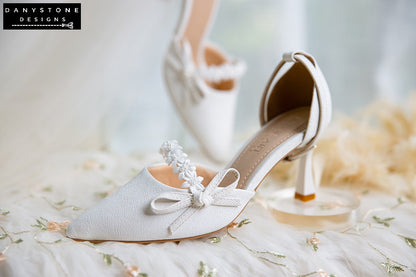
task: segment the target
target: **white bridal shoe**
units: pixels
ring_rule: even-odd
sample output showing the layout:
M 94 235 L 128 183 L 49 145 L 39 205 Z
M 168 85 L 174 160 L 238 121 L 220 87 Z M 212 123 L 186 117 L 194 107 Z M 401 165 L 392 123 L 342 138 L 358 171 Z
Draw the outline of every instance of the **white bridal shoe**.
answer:
M 300 169 L 295 198 L 305 201 L 312 200 L 316 194 L 312 176 L 311 154 L 317 140 L 331 119 L 331 103 L 329 91 L 324 78 L 315 60 L 308 54 L 301 52 L 285 54 L 266 87 L 261 103 L 260 116 L 262 127 L 248 142 L 224 170 L 214 172 L 201 166 L 193 166 L 176 141 L 164 142 L 160 151 L 168 165 L 156 165 L 145 168 L 133 179 L 124 186 L 81 215 L 67 228 L 67 236 L 77 239 L 90 240 L 108 240 L 146 242 L 178 240 L 200 237 L 222 229 L 234 221 L 243 210 L 268 172 L 282 159 L 292 160 L 300 157 Z
M 182 120 L 199 143 L 204 152 L 215 161 L 223 161 L 227 156 L 232 139 L 234 123 L 235 106 L 239 83 L 239 79 L 245 71 L 245 65 L 242 61 L 231 58 L 215 46 L 206 42 L 206 38 L 213 14 L 218 0 L 185 0 L 180 21 L 165 58 L 164 67 L 165 80 L 169 94 Z

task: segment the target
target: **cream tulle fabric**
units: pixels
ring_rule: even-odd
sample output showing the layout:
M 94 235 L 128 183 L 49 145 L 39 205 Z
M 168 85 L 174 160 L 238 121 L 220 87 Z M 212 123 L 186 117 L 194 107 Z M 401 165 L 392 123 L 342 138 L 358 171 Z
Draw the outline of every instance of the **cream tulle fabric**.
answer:
M 315 157 L 315 167 L 323 184 L 327 186 L 348 186 L 357 189 L 361 188 L 378 190 L 394 196 L 405 196 L 411 199 L 416 200 L 416 114 L 416 95 L 413 95 L 406 105 L 399 106 L 386 102 L 378 102 L 374 104 L 352 117 L 344 116 L 338 118 L 326 137 L 319 141 Z M 289 184 L 295 181 L 297 168 L 294 163 L 278 164 L 273 172 L 277 179 L 284 180 Z

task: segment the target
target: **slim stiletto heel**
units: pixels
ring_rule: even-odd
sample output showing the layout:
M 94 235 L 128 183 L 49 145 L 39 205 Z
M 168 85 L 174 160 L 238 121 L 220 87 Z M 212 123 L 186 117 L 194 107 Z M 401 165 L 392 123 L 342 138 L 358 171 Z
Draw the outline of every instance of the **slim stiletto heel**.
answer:
M 309 201 L 315 199 L 315 185 L 312 166 L 312 150 L 299 159 L 299 168 L 295 193 L 295 199 L 298 199 L 302 201 Z

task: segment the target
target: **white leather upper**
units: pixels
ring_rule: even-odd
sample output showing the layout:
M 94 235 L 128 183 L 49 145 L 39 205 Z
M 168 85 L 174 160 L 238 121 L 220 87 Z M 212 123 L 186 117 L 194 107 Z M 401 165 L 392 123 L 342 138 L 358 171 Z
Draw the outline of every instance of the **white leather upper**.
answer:
M 224 161 L 228 159 L 234 128 L 235 106 L 239 87 L 239 78 L 245 73 L 245 63 L 239 60 L 231 58 L 218 48 L 210 44 L 210 48 L 214 48 L 226 58 L 226 62 L 219 65 L 208 65 L 205 59 L 204 50 L 207 45 L 206 38 L 215 17 L 217 1 L 212 2 L 214 6 L 208 12 L 212 13 L 203 29 L 199 30 L 201 39 L 196 55 L 197 62 L 194 61 L 191 47 L 184 35 L 192 13 L 193 0 L 183 1 L 182 12 L 176 30 L 165 58 L 164 69 L 165 80 L 171 98 L 181 119 L 196 139 L 204 152 L 212 159 L 216 161 Z M 206 82 L 217 83 L 223 80 L 233 80 L 234 86 L 227 90 L 219 90 L 209 86 Z
M 205 188 L 192 190 L 200 184 L 201 179 L 196 178 L 187 189 L 180 189 L 161 183 L 152 176 L 146 167 L 133 179 L 114 193 L 86 211 L 70 224 L 67 230 L 67 236 L 78 239 L 91 240 L 144 241 L 178 239 L 198 236 L 216 231 L 226 226 L 234 220 L 254 195 L 254 191 L 237 189 L 239 174 L 234 169 L 229 169 L 219 172 Z M 186 161 L 178 162 L 175 157 L 170 164 L 180 164 L 176 169 L 183 178 L 185 170 L 178 170 Z M 184 178 L 185 183 L 190 183 L 190 178 Z M 232 178 L 228 178 L 230 173 Z
M 209 86 L 194 63 L 192 57 L 191 49 L 188 43 L 174 39 L 166 56 L 164 69 L 166 82 L 170 96 L 175 105 L 176 109 L 184 122 L 208 155 L 215 160 L 221 161 L 228 157 L 231 142 L 234 129 L 235 106 L 239 87 L 238 79 L 234 79 L 234 85 L 233 89 L 224 91 L 215 89 Z M 216 70 L 212 69 L 206 69 L 213 75 L 209 78 L 220 79 L 221 74 L 233 76 L 241 75 L 244 70 L 242 64 L 238 63 L 234 67 L 229 64 L 225 66 L 228 70 L 220 67 Z

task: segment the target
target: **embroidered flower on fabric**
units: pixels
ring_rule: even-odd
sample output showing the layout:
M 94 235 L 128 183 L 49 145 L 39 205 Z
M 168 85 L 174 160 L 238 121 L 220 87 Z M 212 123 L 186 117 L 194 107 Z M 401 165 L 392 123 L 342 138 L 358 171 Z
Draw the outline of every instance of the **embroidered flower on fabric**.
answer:
M 318 245 L 322 242 L 315 236 L 312 237 L 308 239 L 307 240 L 307 244 L 311 245 L 315 252 L 316 251 L 318 250 Z
M 103 169 L 103 165 L 93 160 L 90 160 L 86 161 L 83 165 L 83 169 L 85 170 L 102 169 Z
M 133 265 L 133 266 L 128 265 L 126 268 L 126 275 L 129 277 L 146 277 L 149 276 L 145 273 L 141 273 L 138 267 Z
M 66 229 L 70 223 L 69 221 L 65 221 L 60 223 L 53 221 L 48 221 L 47 226 L 47 230 L 51 232 L 60 232 L 66 230 Z
M 126 269 L 126 273 L 128 277 L 136 277 L 138 276 L 140 272 L 138 267 L 136 266 L 128 266 Z
M 330 275 L 327 275 L 329 274 L 322 269 L 319 269 L 318 272 L 319 276 L 322 277 L 330 277 Z

